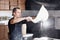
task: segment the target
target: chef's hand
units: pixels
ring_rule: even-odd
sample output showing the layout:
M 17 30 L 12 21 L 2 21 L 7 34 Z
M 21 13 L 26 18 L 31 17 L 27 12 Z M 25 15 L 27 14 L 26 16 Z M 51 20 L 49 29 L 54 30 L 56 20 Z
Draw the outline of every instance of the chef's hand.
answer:
M 26 20 L 29 21 L 33 21 L 32 17 L 26 17 Z

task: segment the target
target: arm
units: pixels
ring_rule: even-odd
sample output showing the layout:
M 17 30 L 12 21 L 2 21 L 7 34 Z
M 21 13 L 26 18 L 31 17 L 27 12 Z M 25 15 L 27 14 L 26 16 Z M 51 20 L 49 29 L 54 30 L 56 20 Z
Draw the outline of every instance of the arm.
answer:
M 26 35 L 26 31 L 27 27 L 26 24 L 22 24 L 22 34 L 23 36 Z

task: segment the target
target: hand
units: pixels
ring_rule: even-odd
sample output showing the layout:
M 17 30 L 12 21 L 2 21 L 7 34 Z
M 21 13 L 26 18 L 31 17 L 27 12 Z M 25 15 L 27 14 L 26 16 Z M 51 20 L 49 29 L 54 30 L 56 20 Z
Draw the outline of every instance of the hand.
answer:
M 32 21 L 33 20 L 32 17 L 26 17 L 27 22 L 28 21 Z

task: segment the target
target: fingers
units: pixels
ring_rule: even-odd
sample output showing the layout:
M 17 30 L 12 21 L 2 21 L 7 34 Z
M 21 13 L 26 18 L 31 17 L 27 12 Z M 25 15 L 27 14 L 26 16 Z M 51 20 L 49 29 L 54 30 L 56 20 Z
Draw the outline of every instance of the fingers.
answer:
M 28 21 L 32 21 L 32 17 L 26 17 L 27 22 Z

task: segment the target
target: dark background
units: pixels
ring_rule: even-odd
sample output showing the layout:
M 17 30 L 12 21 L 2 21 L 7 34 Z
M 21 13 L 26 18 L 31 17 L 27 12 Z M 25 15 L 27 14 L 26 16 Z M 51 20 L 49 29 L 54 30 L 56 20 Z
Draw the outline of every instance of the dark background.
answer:
M 42 4 L 49 10 L 60 10 L 60 0 L 26 0 L 26 10 L 39 10 Z

